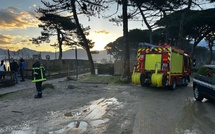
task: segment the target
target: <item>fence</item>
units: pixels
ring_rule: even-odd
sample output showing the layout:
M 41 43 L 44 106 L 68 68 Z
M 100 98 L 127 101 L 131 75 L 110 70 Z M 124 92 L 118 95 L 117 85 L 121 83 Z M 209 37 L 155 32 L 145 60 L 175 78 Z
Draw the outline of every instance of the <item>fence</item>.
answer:
M 78 60 L 68 59 L 65 59 L 61 60 L 42 60 L 40 61 L 43 66 L 45 67 L 46 71 L 46 77 L 50 78 L 54 78 L 66 76 L 88 72 L 90 71 L 89 61 L 87 60 Z M 0 88 L 3 87 L 11 86 L 15 85 L 14 72 L 10 71 L 10 65 L 8 60 L 5 60 L 6 71 L 2 72 L 1 70 L 0 73 L 0 77 L 2 73 L 6 77 L 3 79 L 0 78 Z M 28 59 L 30 60 L 25 60 L 25 62 L 24 77 L 27 79 L 31 79 L 32 77 L 32 66 L 34 62 L 32 59 Z
M 0 87 L 4 87 L 11 86 L 15 85 L 14 72 L 10 71 L 0 71 L 0 77 L 1 75 L 0 83 Z M 4 75 L 4 79 L 3 77 Z
M 46 71 L 46 76 L 49 77 L 58 77 L 73 75 L 77 73 L 82 73 L 91 71 L 90 70 L 89 61 L 87 60 L 77 60 L 77 61 L 73 59 L 64 59 L 62 60 L 42 60 L 40 61 L 43 66 L 45 67 Z M 25 67 L 24 74 L 25 78 L 31 78 L 32 74 L 32 66 L 34 62 L 33 60 L 25 60 Z

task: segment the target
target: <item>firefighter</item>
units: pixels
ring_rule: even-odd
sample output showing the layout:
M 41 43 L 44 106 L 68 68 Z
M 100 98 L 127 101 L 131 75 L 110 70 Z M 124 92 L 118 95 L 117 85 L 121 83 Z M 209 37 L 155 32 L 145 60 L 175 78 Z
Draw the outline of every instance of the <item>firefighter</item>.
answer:
M 35 58 L 34 62 L 35 61 L 32 68 L 32 82 L 35 83 L 36 88 L 37 92 L 37 95 L 34 96 L 34 98 L 42 98 L 42 82 L 46 80 L 45 72 L 45 68 L 41 65 L 38 58 Z

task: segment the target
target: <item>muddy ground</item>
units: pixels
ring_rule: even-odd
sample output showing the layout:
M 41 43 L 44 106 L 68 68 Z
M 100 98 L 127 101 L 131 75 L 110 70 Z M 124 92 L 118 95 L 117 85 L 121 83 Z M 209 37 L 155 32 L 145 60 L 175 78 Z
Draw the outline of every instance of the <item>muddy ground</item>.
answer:
M 0 133 L 3 134 L 158 134 L 171 134 L 198 134 L 211 133 L 215 132 L 215 119 L 214 115 L 215 107 L 215 103 L 206 101 L 203 103 L 196 102 L 193 97 L 191 84 L 187 87 L 179 87 L 174 91 L 167 89 L 163 89 L 152 87 L 148 88 L 144 88 L 138 85 L 128 84 L 118 84 L 103 82 L 78 81 L 63 79 L 52 81 L 53 82 L 46 81 L 44 85 L 49 85 L 43 91 L 43 99 L 34 99 L 35 89 L 34 87 L 25 89 L 12 93 L 0 96 Z
M 45 82 L 45 85 L 52 84 L 53 86 L 49 86 L 43 90 L 43 99 L 34 99 L 33 97 L 35 93 L 35 88 L 28 88 L 12 93 L 0 96 L 0 133 L 6 134 L 10 133 L 15 134 L 49 134 L 86 133 L 90 134 L 101 133 L 110 133 L 108 129 L 117 133 L 121 133 L 118 129 L 123 123 L 124 121 L 135 117 L 136 111 L 132 110 L 135 106 L 135 104 L 138 100 L 137 96 L 139 92 L 138 89 L 132 89 L 131 85 L 108 84 L 107 82 L 85 82 L 63 79 L 52 82 Z M 122 132 L 130 133 L 130 130 L 126 126 Z M 108 125 L 113 123 L 114 120 L 116 126 Z M 124 116 L 124 109 L 128 110 Z M 128 104 L 132 102 L 132 105 Z

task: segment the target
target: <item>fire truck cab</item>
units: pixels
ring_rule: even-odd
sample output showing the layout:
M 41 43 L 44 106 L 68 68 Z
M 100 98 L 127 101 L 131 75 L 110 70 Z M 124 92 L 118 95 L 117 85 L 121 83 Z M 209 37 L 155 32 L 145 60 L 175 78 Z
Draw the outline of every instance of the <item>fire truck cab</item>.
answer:
M 137 61 L 135 66 L 134 67 L 132 75 L 132 83 L 137 84 L 141 84 L 141 86 L 148 86 L 153 85 L 159 87 L 170 87 L 171 89 L 175 89 L 177 85 L 182 85 L 187 86 L 190 81 L 191 69 L 191 65 L 192 63 L 190 58 L 188 54 L 187 54 L 182 50 L 172 46 L 166 44 L 163 46 L 157 46 L 146 43 L 141 44 L 143 47 L 138 48 L 137 57 Z

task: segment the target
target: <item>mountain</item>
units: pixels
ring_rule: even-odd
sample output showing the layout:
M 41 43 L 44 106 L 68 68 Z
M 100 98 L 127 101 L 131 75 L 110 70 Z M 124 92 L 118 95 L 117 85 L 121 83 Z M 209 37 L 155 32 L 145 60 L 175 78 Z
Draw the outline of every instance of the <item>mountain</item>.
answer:
M 59 53 L 57 52 L 40 52 L 33 50 L 32 50 L 28 48 L 23 48 L 15 52 L 11 51 L 10 52 L 10 57 L 16 59 L 18 59 L 22 57 L 25 58 L 32 58 L 34 54 L 35 55 L 41 54 L 41 58 L 44 59 L 46 59 L 46 56 L 49 55 L 51 60 L 54 59 L 58 59 Z M 92 57 L 95 62 L 100 62 L 105 59 L 108 61 L 112 58 L 112 60 L 113 60 L 112 56 L 108 54 L 106 50 L 102 50 L 104 51 L 99 51 L 99 53 L 97 54 L 92 54 Z M 75 50 L 73 49 L 69 49 L 71 50 L 64 51 L 62 55 L 62 59 L 75 59 Z M 88 59 L 86 51 L 82 49 L 77 49 L 77 59 L 81 59 L 86 60 Z M 6 50 L 0 49 L 0 58 L 3 59 L 8 59 L 8 51 Z
M 106 60 L 110 60 L 110 59 L 112 56 L 106 53 L 108 52 L 105 50 L 101 51 L 100 50 L 98 54 L 92 54 L 92 57 L 95 62 L 101 62 L 101 60 L 106 59 Z M 70 50 L 64 51 L 62 57 L 62 59 L 75 59 L 75 50 L 71 49 Z M 77 49 L 77 59 L 88 60 L 87 54 L 85 50 L 81 49 Z M 59 54 L 58 52 L 54 53 L 46 52 L 41 52 L 41 55 L 43 59 L 45 59 L 47 54 L 48 55 L 50 56 L 50 59 L 54 59 L 58 58 Z

